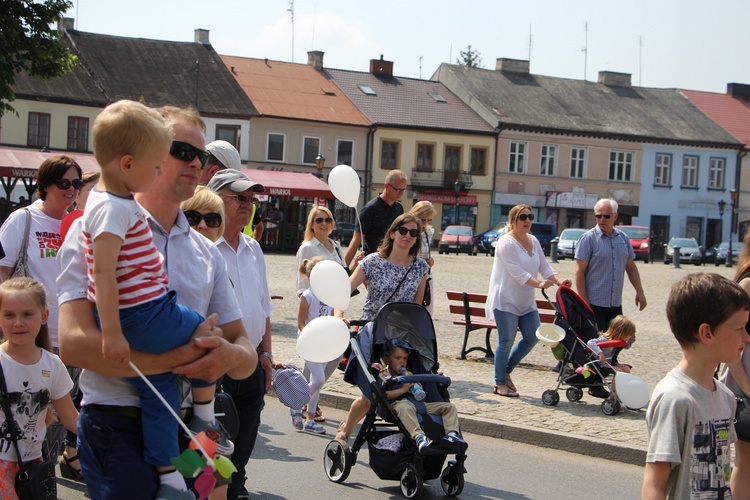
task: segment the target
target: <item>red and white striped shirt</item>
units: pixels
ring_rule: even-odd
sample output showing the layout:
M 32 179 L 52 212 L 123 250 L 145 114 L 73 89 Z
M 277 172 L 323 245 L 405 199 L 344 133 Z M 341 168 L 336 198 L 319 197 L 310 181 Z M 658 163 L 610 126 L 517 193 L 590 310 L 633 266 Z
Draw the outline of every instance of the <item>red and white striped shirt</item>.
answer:
M 94 265 L 93 244 L 95 239 L 103 233 L 111 233 L 121 238 L 123 242 L 121 246 L 116 269 L 116 276 L 119 299 L 119 308 L 127 308 L 148 302 L 164 295 L 168 290 L 168 280 L 164 269 L 163 258 L 153 242 L 151 231 L 142 208 L 132 197 L 126 198 L 100 191 L 95 188 L 90 193 L 83 218 L 83 239 L 89 284 L 88 289 L 88 298 L 96 302 L 96 289 L 94 279 Z

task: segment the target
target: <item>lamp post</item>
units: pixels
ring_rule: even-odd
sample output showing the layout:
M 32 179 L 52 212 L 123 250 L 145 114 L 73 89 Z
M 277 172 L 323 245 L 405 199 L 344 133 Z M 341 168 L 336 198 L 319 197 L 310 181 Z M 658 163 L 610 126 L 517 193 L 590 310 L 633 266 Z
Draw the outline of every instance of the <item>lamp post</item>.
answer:
M 317 172 L 316 176 L 323 180 L 323 175 L 322 173 L 325 161 L 325 159 L 320 152 L 319 153 L 315 159 L 315 164 Z
M 459 226 L 459 194 L 461 190 L 461 185 L 457 179 L 454 183 L 455 201 L 455 224 Z
M 720 216 L 722 231 L 722 237 L 719 242 L 720 244 L 723 237 L 723 217 L 726 204 L 726 203 L 723 199 L 717 202 Z M 731 234 L 730 236 L 730 241 L 731 239 Z M 718 249 L 716 253 L 718 254 Z
M 728 253 L 726 263 L 726 267 L 732 267 L 733 261 L 732 247 L 732 243 L 734 228 L 735 213 L 736 201 L 738 193 L 737 189 L 731 189 L 730 192 L 731 205 L 730 222 L 730 229 L 729 238 Z

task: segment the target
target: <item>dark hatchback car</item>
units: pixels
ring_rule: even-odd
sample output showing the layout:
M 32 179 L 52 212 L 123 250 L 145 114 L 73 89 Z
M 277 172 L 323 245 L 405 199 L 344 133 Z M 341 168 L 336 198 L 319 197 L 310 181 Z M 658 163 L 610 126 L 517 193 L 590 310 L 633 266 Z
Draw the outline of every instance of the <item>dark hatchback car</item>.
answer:
M 339 242 L 343 246 L 348 246 L 351 241 L 355 227 L 355 224 L 347 222 L 337 222 L 335 226 L 334 230 L 331 234 L 332 239 Z
M 494 256 L 495 247 L 494 243 L 504 232 L 506 221 L 496 223 L 490 230 L 478 235 L 478 248 L 488 254 Z M 554 225 L 549 223 L 533 222 L 530 231 L 539 241 L 546 256 L 549 255 L 550 248 L 550 244 L 555 235 L 556 230 Z

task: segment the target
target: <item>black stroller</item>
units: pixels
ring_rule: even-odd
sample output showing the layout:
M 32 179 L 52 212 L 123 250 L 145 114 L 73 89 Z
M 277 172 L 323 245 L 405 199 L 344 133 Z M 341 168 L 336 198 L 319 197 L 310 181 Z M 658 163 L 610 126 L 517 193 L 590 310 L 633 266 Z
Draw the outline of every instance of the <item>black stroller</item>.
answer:
M 324 455 L 325 473 L 331 481 L 342 483 L 347 479 L 361 447 L 366 442 L 368 446 L 370 466 L 380 479 L 400 481 L 401 491 L 406 498 L 412 498 L 419 493 L 423 481 L 440 477 L 441 488 L 448 496 L 457 496 L 463 491 L 466 453 L 460 453 L 441 470 L 449 451 L 442 453 L 439 448 L 431 454 L 419 454 L 415 443 L 389 404 L 384 392 L 395 384 L 405 382 L 420 382 L 427 396 L 425 401 L 448 401 L 447 387 L 451 384 L 450 378 L 437 374 L 437 343 L 431 317 L 423 306 L 409 302 L 393 302 L 385 305 L 379 310 L 373 322 L 367 323 L 351 341 L 352 351 L 345 374 L 345 380 L 358 386 L 372 403 L 351 448 L 346 443 L 334 439 L 327 445 Z M 378 376 L 378 370 L 370 366 L 379 362 L 383 343 L 391 337 L 406 340 L 414 350 L 408 359 L 407 368 L 413 375 L 398 376 L 382 382 Z M 441 416 L 418 413 L 421 428 L 430 439 L 437 443 L 444 434 Z M 385 451 L 374 446 L 381 440 L 395 434 L 403 434 L 403 444 L 398 451 Z
M 555 323 L 565 331 L 565 337 L 552 351 L 556 359 L 560 362 L 556 388 L 546 390 L 542 395 L 542 403 L 548 406 L 556 406 L 560 399 L 558 391 L 562 385 L 568 385 L 565 394 L 569 401 L 576 402 L 583 398 L 583 388 L 605 388 L 611 391 L 611 387 L 606 378 L 615 372 L 610 366 L 601 366 L 598 359 L 587 345 L 588 341 L 600 337 L 593 310 L 583 298 L 567 286 L 559 286 L 557 293 L 557 303 L 552 303 L 556 310 Z M 601 404 L 601 411 L 607 416 L 617 414 L 622 407 L 619 399 L 605 398 Z M 627 344 L 621 340 L 612 340 L 598 344 L 602 347 L 622 348 Z M 543 289 L 544 296 L 549 302 L 549 298 Z

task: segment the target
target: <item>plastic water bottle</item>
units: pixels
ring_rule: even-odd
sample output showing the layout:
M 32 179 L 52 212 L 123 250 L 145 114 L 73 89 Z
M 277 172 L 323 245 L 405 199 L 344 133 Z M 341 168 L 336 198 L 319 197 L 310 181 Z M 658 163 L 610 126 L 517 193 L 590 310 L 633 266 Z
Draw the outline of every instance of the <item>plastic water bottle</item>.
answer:
M 421 385 L 416 383 L 411 387 L 410 391 L 414 397 L 417 401 L 422 401 L 426 398 L 426 394 Z

